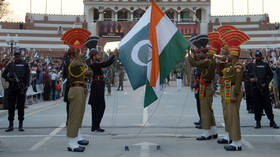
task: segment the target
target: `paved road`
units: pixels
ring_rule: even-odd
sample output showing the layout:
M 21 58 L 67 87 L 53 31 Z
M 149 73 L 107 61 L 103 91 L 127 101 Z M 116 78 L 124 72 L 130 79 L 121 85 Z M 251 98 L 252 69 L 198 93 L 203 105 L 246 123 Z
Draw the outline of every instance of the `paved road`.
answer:
M 253 115 L 246 112 L 245 107 L 245 103 L 243 100 L 240 111 L 241 115 L 243 152 L 225 152 L 222 145 L 218 145 L 214 139 L 206 142 L 196 141 L 195 138 L 200 135 L 203 131 L 194 128 L 193 122 L 197 120 L 197 116 L 195 102 L 193 94 L 189 88 L 182 88 L 179 92 L 176 88 L 173 81 L 173 86 L 167 87 L 164 92 L 160 100 L 152 105 L 148 110 L 149 116 L 149 121 L 144 128 L 142 122 L 144 87 L 134 91 L 128 86 L 122 92 L 113 90 L 112 96 L 106 96 L 107 107 L 102 125 L 107 131 L 104 133 L 94 133 L 90 132 L 91 120 L 90 106 L 87 105 L 82 131 L 83 136 L 90 140 L 90 144 L 84 153 L 71 153 L 66 150 L 67 144 L 65 124 L 65 104 L 60 100 L 56 101 L 44 102 L 30 106 L 26 111 L 26 117 L 24 122 L 25 132 L 18 132 L 17 129 L 9 134 L 4 131 L 8 125 L 7 116 L 0 118 L 0 157 L 34 157 L 65 156 L 69 157 L 80 156 L 117 157 L 172 157 L 195 156 L 211 156 L 215 157 L 224 156 L 256 157 L 261 156 L 279 156 L 280 152 L 280 130 L 269 128 L 269 122 L 265 116 L 262 121 L 264 128 L 257 130 L 253 128 L 255 123 Z M 213 105 L 215 115 L 218 128 L 219 136 L 224 134 L 222 111 L 219 97 L 215 97 Z M 280 123 L 280 115 L 278 110 L 275 114 L 276 122 Z M 125 151 L 125 146 L 128 146 L 129 151 Z M 15 126 L 19 125 L 16 120 Z M 159 149 L 155 146 L 160 145 Z

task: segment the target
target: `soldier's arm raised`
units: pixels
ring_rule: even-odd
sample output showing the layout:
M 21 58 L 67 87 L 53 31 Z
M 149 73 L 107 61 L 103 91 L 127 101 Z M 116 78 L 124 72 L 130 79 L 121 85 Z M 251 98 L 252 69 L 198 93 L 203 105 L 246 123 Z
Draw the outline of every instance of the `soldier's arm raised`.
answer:
M 190 56 L 189 55 L 188 59 L 190 63 L 191 66 L 197 67 L 203 69 L 208 67 L 209 65 L 209 60 L 197 60 L 199 61 L 194 60 L 194 58 Z

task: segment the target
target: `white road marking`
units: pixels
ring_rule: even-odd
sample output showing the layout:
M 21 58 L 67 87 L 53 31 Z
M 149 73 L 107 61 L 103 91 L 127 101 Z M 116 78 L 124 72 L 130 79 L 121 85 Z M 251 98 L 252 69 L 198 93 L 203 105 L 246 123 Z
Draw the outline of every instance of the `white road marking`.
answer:
M 113 138 L 117 137 L 115 138 L 136 137 L 166 137 L 183 138 L 195 138 L 199 136 L 201 134 L 140 134 L 142 135 L 134 134 L 127 134 L 125 135 L 116 135 L 112 136 Z M 50 135 L 5 135 L 0 136 L 0 138 L 30 138 L 47 137 L 65 137 L 65 135 L 52 135 L 48 134 Z M 266 134 L 268 135 L 251 135 L 247 134 L 249 135 L 242 135 L 242 137 L 275 137 L 280 138 L 280 135 Z M 99 136 L 107 136 L 110 134 L 95 134 L 93 135 Z M 83 134 L 83 137 L 91 137 L 92 135 L 93 134 Z M 223 136 L 226 134 L 220 134 L 219 135 Z M 59 128 L 62 129 L 64 128 Z M 59 129 L 58 127 L 57 129 Z
M 50 136 L 45 137 L 44 139 L 32 146 L 29 150 L 30 151 L 34 151 L 40 147 L 53 137 L 65 127 L 65 122 L 63 122 L 60 126 L 52 131 L 49 135 Z
M 254 146 L 248 141 L 244 139 L 241 140 L 241 141 L 244 145 L 250 149 L 254 149 Z M 225 127 L 225 123 L 219 123 L 224 127 Z M 243 137 L 247 135 L 242 135 Z M 250 136 L 252 135 L 248 135 L 246 136 Z M 259 135 L 254 135 L 257 136 Z M 260 136 L 261 136 L 261 135 L 260 134 Z M 272 136 L 273 136 L 273 135 L 272 134 Z
M 250 149 L 254 149 L 254 147 L 251 143 L 244 139 L 241 140 L 241 141 L 244 145 Z

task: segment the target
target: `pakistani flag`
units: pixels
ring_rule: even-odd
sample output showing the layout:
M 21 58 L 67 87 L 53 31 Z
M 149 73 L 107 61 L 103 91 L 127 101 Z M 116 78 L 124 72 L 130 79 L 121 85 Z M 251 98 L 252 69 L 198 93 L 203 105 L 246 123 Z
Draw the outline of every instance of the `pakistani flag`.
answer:
M 131 84 L 134 90 L 135 89 L 145 84 L 146 84 L 146 89 L 144 103 L 144 107 L 146 107 L 152 103 L 157 100 L 160 94 L 160 84 L 163 84 L 166 78 L 174 67 L 185 54 L 190 45 L 176 27 L 171 21 L 161 10 L 153 0 L 151 4 L 152 4 L 142 17 L 132 29 L 122 40 L 120 43 L 120 47 L 119 51 L 120 59 L 125 67 Z

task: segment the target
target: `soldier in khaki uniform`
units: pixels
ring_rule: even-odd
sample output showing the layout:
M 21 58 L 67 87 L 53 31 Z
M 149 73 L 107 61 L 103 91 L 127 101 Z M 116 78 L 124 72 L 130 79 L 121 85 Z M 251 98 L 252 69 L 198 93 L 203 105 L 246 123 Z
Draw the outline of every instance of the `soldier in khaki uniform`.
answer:
M 199 53 L 201 60 L 197 61 L 194 60 L 189 51 L 188 52 L 188 59 L 191 65 L 200 68 L 202 71 L 201 75 L 199 92 L 200 94 L 200 101 L 201 119 L 202 127 L 204 130 L 203 134 L 199 137 L 198 136 L 197 140 L 208 140 L 217 138 L 216 124 L 212 107 L 213 98 L 214 92 L 212 84 L 212 80 L 214 79 L 215 75 L 215 69 L 216 65 L 214 60 L 213 55 L 208 52 L 208 48 L 206 48 L 206 46 L 208 42 L 208 36 L 206 35 L 197 35 L 199 36 L 192 37 L 190 40 L 192 43 L 197 49 L 194 53 Z
M 87 80 L 89 76 L 92 76 L 93 72 L 89 69 L 85 61 L 84 56 L 84 52 L 81 56 L 81 50 L 84 45 L 83 43 L 87 40 L 91 33 L 85 29 L 79 28 L 75 28 L 68 31 L 63 35 L 62 39 L 64 43 L 70 45 L 72 49 L 72 60 L 69 65 L 68 68 L 69 75 L 68 78 L 70 85 L 68 96 L 69 106 L 69 112 L 67 128 L 67 136 L 69 141 L 68 144 L 68 151 L 81 152 L 85 151 L 85 147 L 79 145 L 88 145 L 89 141 L 83 139 L 80 133 L 80 130 L 85 110 L 86 99 L 88 94 L 87 84 L 88 80 Z M 74 34 L 80 34 L 78 36 Z
M 226 49 L 223 44 L 223 42 L 220 38 L 220 36 L 219 32 L 212 32 L 208 34 L 208 36 L 210 43 L 210 51 L 214 51 L 211 53 L 217 54 L 216 56 L 215 54 L 216 62 L 216 72 L 219 76 L 219 81 L 220 91 L 221 101 L 223 112 L 225 126 L 226 136 L 225 136 L 222 138 L 218 139 L 218 141 L 216 141 L 220 144 L 225 144 L 230 142 L 228 133 L 228 129 L 227 110 L 227 106 L 224 102 L 224 81 L 222 76 L 222 71 L 225 67 L 226 63 L 225 62 L 225 57 L 227 54 Z M 223 27 L 225 26 L 220 26 Z M 224 54 L 221 54 L 222 53 Z
M 210 38 L 211 46 L 215 48 L 212 50 L 217 50 L 216 54 L 217 64 L 217 74 L 219 75 L 219 79 L 220 91 L 221 101 L 223 112 L 224 121 L 225 127 L 225 132 L 226 132 L 225 136 L 217 140 L 219 141 L 216 141 L 220 144 L 227 144 L 231 143 L 231 141 L 229 137 L 229 123 L 227 109 L 228 111 L 228 105 L 229 104 L 225 103 L 224 87 L 224 83 L 223 74 L 222 70 L 226 67 L 228 63 L 228 59 L 227 59 L 229 55 L 228 49 L 228 45 L 225 44 L 220 37 L 224 34 L 230 31 L 234 30 L 238 30 L 238 29 L 232 26 L 228 25 L 223 25 L 225 26 L 222 26 L 217 29 L 217 33 L 215 33 L 208 38 Z M 215 41 L 211 43 L 211 39 Z M 219 53 L 219 49 L 220 47 L 220 51 Z
M 244 65 L 238 62 L 240 51 L 239 46 L 249 40 L 249 37 L 244 33 L 238 30 L 234 30 L 226 33 L 221 36 L 221 39 L 226 42 L 229 48 L 230 55 L 229 59 L 231 63 L 228 63 L 227 67 L 222 70 L 223 74 L 224 84 L 224 101 L 227 106 L 227 119 L 229 123 L 228 128 L 230 138 L 232 141 L 232 143 L 224 146 L 225 150 L 230 151 L 238 151 L 242 150 L 241 142 L 240 119 L 239 113 L 241 100 L 243 95 L 242 90 L 242 84 L 244 68 Z

